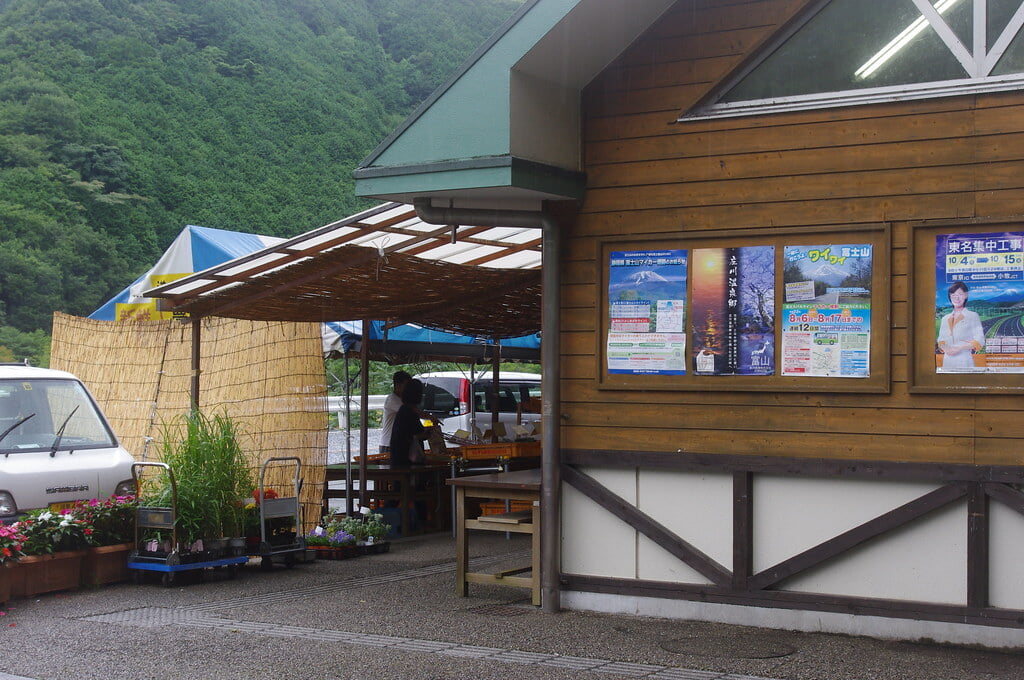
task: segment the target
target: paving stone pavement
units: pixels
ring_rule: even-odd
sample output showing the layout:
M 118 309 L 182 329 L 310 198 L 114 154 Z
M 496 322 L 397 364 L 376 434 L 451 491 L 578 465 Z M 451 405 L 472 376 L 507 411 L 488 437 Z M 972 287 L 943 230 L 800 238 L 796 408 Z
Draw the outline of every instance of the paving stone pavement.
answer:
M 544 613 L 528 604 L 525 591 L 494 586 L 471 586 L 470 598 L 458 597 L 454 585 L 454 543 L 448 535 L 395 542 L 389 553 L 336 562 L 317 562 L 269 572 L 246 568 L 234 581 L 215 571 L 202 581 L 165 588 L 152 583 L 119 585 L 12 602 L 0 618 L 0 680 L 233 678 L 414 679 L 471 678 L 475 680 L 653 678 L 661 680 L 811 680 L 1024 678 L 1024 655 L 923 643 L 906 643 L 581 612 Z M 525 541 L 496 534 L 473 537 L 474 569 L 497 569 L 523 562 L 527 555 Z

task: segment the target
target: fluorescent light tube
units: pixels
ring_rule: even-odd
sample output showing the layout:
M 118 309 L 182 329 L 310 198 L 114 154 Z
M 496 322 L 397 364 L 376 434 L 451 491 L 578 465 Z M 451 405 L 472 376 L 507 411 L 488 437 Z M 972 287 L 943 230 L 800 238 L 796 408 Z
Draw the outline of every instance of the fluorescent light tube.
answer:
M 924 16 L 920 16 L 903 30 L 897 36 L 866 62 L 854 73 L 855 77 L 865 79 L 871 76 L 897 54 L 926 28 L 928 24 L 927 20 Z M 933 5 L 941 16 L 960 0 L 940 0 Z

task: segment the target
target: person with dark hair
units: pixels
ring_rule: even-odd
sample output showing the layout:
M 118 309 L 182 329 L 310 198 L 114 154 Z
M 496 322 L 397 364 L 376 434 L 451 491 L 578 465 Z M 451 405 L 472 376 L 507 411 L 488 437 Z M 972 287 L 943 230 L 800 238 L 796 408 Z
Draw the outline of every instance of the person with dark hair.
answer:
M 968 297 L 968 287 L 964 282 L 956 281 L 948 288 L 948 297 L 954 309 L 941 320 L 937 341 L 938 350 L 943 356 L 942 369 L 959 369 L 975 367 L 973 354 L 984 349 L 985 343 L 985 333 L 979 315 L 966 308 Z
M 379 453 L 390 453 L 390 440 L 396 415 L 402 404 L 402 392 L 405 386 L 413 377 L 407 372 L 400 370 L 393 374 L 392 378 L 393 384 L 393 390 L 386 397 L 383 409 L 381 438 L 379 448 Z
M 424 464 L 425 458 L 422 441 L 426 435 L 426 429 L 422 423 L 418 407 L 423 395 L 423 383 L 417 379 L 411 379 L 405 384 L 402 396 L 402 405 L 396 414 L 389 442 L 390 446 L 390 462 L 393 467 L 407 467 L 414 464 Z

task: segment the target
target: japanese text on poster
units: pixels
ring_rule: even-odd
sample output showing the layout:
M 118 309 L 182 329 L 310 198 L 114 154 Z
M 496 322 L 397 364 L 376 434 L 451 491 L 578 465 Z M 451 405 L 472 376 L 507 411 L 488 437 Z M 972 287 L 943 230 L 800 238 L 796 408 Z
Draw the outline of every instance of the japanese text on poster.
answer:
M 650 374 L 685 375 L 685 315 L 687 272 L 687 250 L 659 250 L 654 251 L 615 251 L 610 253 L 609 270 L 609 319 L 606 349 L 608 372 L 614 374 Z
M 935 342 L 936 372 L 942 373 L 1024 373 L 1024 244 L 1024 232 L 993 233 L 939 235 L 936 241 L 936 285 Z
M 774 373 L 774 246 L 754 246 L 752 247 L 697 249 L 693 251 L 692 282 L 693 343 L 692 350 L 694 370 L 699 375 L 770 375 Z
M 796 376 L 865 378 L 869 376 L 871 309 L 872 247 L 869 243 L 848 245 L 788 246 L 784 248 L 784 289 L 781 362 L 783 375 Z

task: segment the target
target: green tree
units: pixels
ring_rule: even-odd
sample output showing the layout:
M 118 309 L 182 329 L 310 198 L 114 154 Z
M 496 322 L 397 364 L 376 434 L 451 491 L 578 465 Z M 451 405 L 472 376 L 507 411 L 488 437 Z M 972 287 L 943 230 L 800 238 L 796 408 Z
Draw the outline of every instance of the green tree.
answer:
M 521 4 L 521 0 L 303 0 L 255 3 L 239 0 L 0 0 L 0 250 L 0 322 L 26 332 L 48 328 L 53 310 L 88 314 L 147 269 L 186 223 L 287 237 L 337 219 L 369 205 L 353 195 L 352 169 L 487 36 Z

